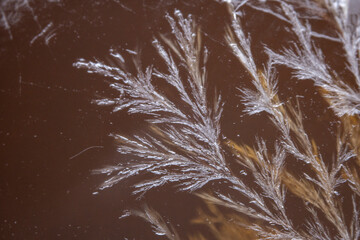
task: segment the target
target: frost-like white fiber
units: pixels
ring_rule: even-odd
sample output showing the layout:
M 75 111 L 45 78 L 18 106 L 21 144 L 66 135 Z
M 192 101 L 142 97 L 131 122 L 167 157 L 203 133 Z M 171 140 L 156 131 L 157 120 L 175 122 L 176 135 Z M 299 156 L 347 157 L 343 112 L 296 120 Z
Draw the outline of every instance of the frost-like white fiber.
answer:
M 110 82 L 110 87 L 117 91 L 119 97 L 96 99 L 96 104 L 113 106 L 113 111 L 126 111 L 130 114 L 145 114 L 148 118 L 150 129 L 147 134 L 128 136 L 112 134 L 118 145 L 118 152 L 131 159 L 94 171 L 110 176 L 99 189 L 111 187 L 125 179 L 134 178 L 133 193 L 142 196 L 151 190 L 169 184 L 179 191 L 190 192 L 216 205 L 229 208 L 238 214 L 254 220 L 245 227 L 249 230 L 255 232 L 259 239 L 336 239 L 355 240 L 360 238 L 359 212 L 360 182 L 359 172 L 360 160 L 360 96 L 359 53 L 360 45 L 359 22 L 348 23 L 347 1 L 276 1 L 233 0 L 221 2 L 228 7 L 232 23 L 224 29 L 226 41 L 230 50 L 247 73 L 252 86 L 248 88 L 238 88 L 239 100 L 244 106 L 244 112 L 250 116 L 264 113 L 280 135 L 272 144 L 258 136 L 255 147 L 237 144 L 229 140 L 224 142 L 221 135 L 220 122 L 224 103 L 217 93 L 212 103 L 207 96 L 207 61 L 210 51 L 202 44 L 200 31 L 191 15 L 184 17 L 179 10 L 165 16 L 172 30 L 172 38 L 161 36 L 153 40 L 153 45 L 166 66 L 166 71 L 160 70 L 158 66 L 141 67 L 140 55 L 131 53 L 136 72 L 127 71 L 129 60 L 124 54 L 111 50 L 110 54 L 116 64 L 107 64 L 101 61 L 88 61 L 81 59 L 73 65 L 104 77 Z M 337 146 L 331 159 L 325 159 L 315 141 L 307 131 L 299 104 L 281 100 L 278 94 L 278 82 L 276 65 L 282 64 L 292 69 L 294 79 L 312 81 L 339 119 L 341 129 L 336 136 Z M 245 6 L 270 15 L 290 27 L 289 32 L 297 39 L 277 52 L 265 47 L 269 59 L 263 66 L 255 61 L 251 47 L 252 41 L 241 25 L 241 12 Z M 341 46 L 353 81 L 343 79 L 326 62 L 325 54 L 315 42 L 314 38 L 335 42 Z M 179 239 L 179 235 L 172 226 L 164 221 L 160 214 L 146 206 L 141 210 L 127 212 L 133 215 L 140 216 L 151 224 L 155 233 L 173 239 Z M 310 19 L 323 19 L 325 13 L 338 36 L 314 32 L 311 27 Z M 296 225 L 287 200 L 290 195 L 300 201 L 304 217 L 302 226 Z M 211 181 L 227 181 L 229 189 L 200 193 L 201 189 Z M 178 93 L 177 101 L 161 91 L 153 79 L 161 80 Z M 303 171 L 295 174 L 285 167 L 289 160 L 305 167 Z M 235 173 L 224 153 L 229 150 L 233 151 L 232 159 L 242 171 Z M 352 205 L 349 212 L 339 189 L 349 188 L 348 202 Z M 246 185 L 243 175 L 254 181 Z

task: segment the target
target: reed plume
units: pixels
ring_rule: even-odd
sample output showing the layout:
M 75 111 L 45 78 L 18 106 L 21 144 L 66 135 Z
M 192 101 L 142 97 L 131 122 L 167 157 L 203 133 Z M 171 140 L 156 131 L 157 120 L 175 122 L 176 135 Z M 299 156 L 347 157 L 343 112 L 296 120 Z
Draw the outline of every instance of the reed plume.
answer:
M 148 133 L 129 136 L 111 134 L 118 144 L 117 149 L 120 154 L 134 157 L 134 159 L 94 171 L 111 176 L 99 188 L 109 188 L 126 179 L 141 175 L 148 179 L 135 182 L 133 193 L 142 196 L 151 190 L 170 183 L 178 190 L 192 193 L 205 200 L 220 225 L 209 224 L 209 228 L 214 237 L 220 239 L 226 232 L 229 239 L 241 238 L 243 232 L 251 239 L 336 239 L 355 240 L 360 238 L 359 212 L 360 184 L 360 117 L 360 82 L 358 53 L 360 40 L 359 33 L 359 22 L 349 24 L 346 9 L 339 1 L 249 1 L 224 1 L 230 12 L 231 24 L 224 29 L 226 42 L 230 50 L 247 73 L 251 88 L 238 88 L 239 100 L 244 106 L 244 113 L 251 117 L 255 115 L 264 115 L 278 133 L 277 141 L 269 142 L 260 137 L 255 138 L 255 146 L 239 144 L 231 140 L 222 141 L 221 118 L 224 103 L 220 95 L 215 94 L 214 100 L 210 102 L 208 96 L 207 62 L 210 52 L 202 43 L 201 32 L 191 15 L 186 17 L 178 10 L 165 16 L 172 30 L 172 38 L 161 35 L 153 40 L 153 45 L 166 66 L 166 72 L 155 66 L 148 66 L 144 70 L 138 55 L 132 59 L 136 71 L 127 71 L 128 62 L 120 52 L 110 51 L 115 64 L 79 59 L 74 66 L 102 76 L 111 82 L 109 86 L 118 92 L 119 97 L 96 99 L 96 104 L 113 106 L 113 111 L 126 111 L 130 114 L 142 114 L 147 116 L 150 125 Z M 339 121 L 339 129 L 335 137 L 336 143 L 332 159 L 326 159 L 320 148 L 305 126 L 303 113 L 298 101 L 288 101 L 280 98 L 277 65 L 283 65 L 293 70 L 293 79 L 311 80 Z M 265 48 L 269 60 L 261 65 L 254 60 L 251 39 L 241 25 L 241 9 L 245 6 L 271 15 L 290 27 L 290 33 L 297 39 L 279 51 Z M 346 60 L 346 69 L 352 74 L 353 80 L 343 79 L 326 61 L 325 54 L 315 42 L 315 38 L 340 44 Z M 144 219 L 152 225 L 155 233 L 164 235 L 171 239 L 181 239 L 174 228 L 164 222 L 162 217 L 148 206 L 142 210 L 129 212 Z M 333 25 L 337 36 L 313 31 L 310 22 L 311 18 L 322 19 Z M 296 199 L 305 214 L 302 226 L 298 225 L 290 213 L 292 206 L 287 202 L 290 197 Z M 155 84 L 158 79 L 173 88 L 181 101 L 174 101 Z M 217 182 L 226 181 L 229 188 L 201 192 L 204 186 L 211 181 Z M 294 173 L 287 166 L 290 162 L 303 167 L 301 173 Z M 203 223 L 209 217 L 199 209 L 199 216 L 193 224 Z M 206 239 L 199 233 L 188 237 L 192 239 Z M 351 203 L 351 212 L 345 210 L 345 199 Z M 225 156 L 226 151 L 233 153 L 232 160 Z M 340 194 L 346 188 L 350 189 L 345 197 Z M 232 162 L 246 177 L 233 169 Z M 220 211 L 225 208 L 229 208 L 231 213 Z

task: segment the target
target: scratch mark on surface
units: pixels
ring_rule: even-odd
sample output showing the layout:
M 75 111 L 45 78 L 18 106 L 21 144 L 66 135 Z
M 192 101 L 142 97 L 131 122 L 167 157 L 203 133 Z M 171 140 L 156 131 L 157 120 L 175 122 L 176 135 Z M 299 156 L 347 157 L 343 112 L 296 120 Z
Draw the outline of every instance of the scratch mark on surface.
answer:
M 22 75 L 20 71 L 19 73 L 19 94 L 20 98 L 22 94 Z
M 45 28 L 30 41 L 30 46 L 38 39 L 45 36 L 45 40 L 45 44 L 48 45 L 49 40 L 55 35 L 54 30 L 50 31 L 48 35 L 46 37 L 45 35 L 47 34 L 50 28 L 52 28 L 53 24 L 53 22 L 50 22 Z
M 126 6 L 117 0 L 114 0 L 114 2 L 115 2 L 121 6 L 121 7 L 127 11 L 132 12 L 130 13 L 136 14 L 136 12 L 130 8 Z
M 40 32 L 43 28 L 39 21 L 38 17 L 35 13 L 34 9 L 31 6 L 28 0 L 24 0 L 24 2 L 26 6 L 30 12 L 32 16 L 34 21 L 37 25 L 39 29 Z M 46 41 L 45 39 L 45 43 L 48 47 L 50 53 L 53 57 L 55 59 L 54 55 L 50 48 L 46 43 Z M 46 30 L 46 27 L 45 28 Z
M 73 159 L 85 152 L 91 149 L 98 148 L 104 148 L 104 146 L 91 146 L 87 148 L 74 155 L 70 157 L 69 156 L 69 160 Z
M 48 45 L 49 45 L 51 39 L 55 36 L 56 36 L 55 30 L 54 30 L 50 32 L 49 33 L 46 37 L 45 35 L 45 44 Z
M 126 51 L 130 54 L 135 55 L 137 55 L 137 52 L 133 50 L 127 49 L 124 50 Z

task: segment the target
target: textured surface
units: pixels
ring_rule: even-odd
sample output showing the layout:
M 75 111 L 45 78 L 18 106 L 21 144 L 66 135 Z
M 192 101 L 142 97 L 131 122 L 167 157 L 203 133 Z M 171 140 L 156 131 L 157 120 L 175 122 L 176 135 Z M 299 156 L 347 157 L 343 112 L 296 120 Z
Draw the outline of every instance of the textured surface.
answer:
M 68 1 L 2 0 L 0 4 L 0 215 L 0 239 L 223 239 L 258 239 L 358 239 L 360 234 L 358 214 L 360 189 L 360 92 L 359 51 L 360 37 L 357 1 L 263 1 L 247 0 L 158 1 L 144 0 Z

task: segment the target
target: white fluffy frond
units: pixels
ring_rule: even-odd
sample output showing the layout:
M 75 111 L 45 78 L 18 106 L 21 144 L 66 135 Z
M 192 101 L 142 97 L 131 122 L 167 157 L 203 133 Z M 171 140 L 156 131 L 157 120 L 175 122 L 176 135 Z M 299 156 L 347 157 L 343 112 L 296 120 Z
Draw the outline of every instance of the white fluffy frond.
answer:
M 360 90 L 342 79 L 326 64 L 324 53 L 312 40 L 314 36 L 334 41 L 332 36 L 312 32 L 309 22 L 303 22 L 298 10 L 307 10 L 316 5 L 321 13 L 330 12 L 336 16 L 340 31 L 345 24 L 344 19 L 347 14 L 342 6 L 333 4 L 340 1 L 324 1 L 325 10 L 313 2 L 289 0 L 285 1 L 218 0 L 230 4 L 231 24 L 227 29 L 225 38 L 231 51 L 245 69 L 252 84 L 250 88 L 239 88 L 241 99 L 245 107 L 244 112 L 250 115 L 262 113 L 267 115 L 278 131 L 278 138 L 270 150 L 264 139 L 256 139 L 256 147 L 230 145 L 244 174 L 254 181 L 250 185 L 229 167 L 222 147 L 220 122 L 223 106 L 221 96 L 217 94 L 211 102 L 207 95 L 207 61 L 209 52 L 202 44 L 200 31 L 191 15 L 185 17 L 177 9 L 173 15 L 165 15 L 173 34 L 154 38 L 152 43 L 164 65 L 142 67 L 139 58 L 133 58 L 135 68 L 132 72 L 127 69 L 128 59 L 115 51 L 111 52 L 113 63 L 109 64 L 97 60 L 91 61 L 79 60 L 73 65 L 105 78 L 118 96 L 95 100 L 98 105 L 112 105 L 114 111 L 126 111 L 130 114 L 145 114 L 150 127 L 130 136 L 111 134 L 117 145 L 117 151 L 126 159 L 113 166 L 108 166 L 93 172 L 109 176 L 99 189 L 109 188 L 126 179 L 132 180 L 133 193 L 142 196 L 149 191 L 165 185 L 174 186 L 178 191 L 195 192 L 211 181 L 227 181 L 231 193 L 215 192 L 197 195 L 208 201 L 231 209 L 254 220 L 248 227 L 259 235 L 259 239 L 338 239 L 351 240 L 359 238 L 360 232 L 358 207 L 356 201 L 360 196 L 358 171 L 351 168 L 350 160 L 356 157 L 356 134 L 347 133 L 337 139 L 337 146 L 331 159 L 324 159 L 327 155 L 319 153 L 319 147 L 305 128 L 300 107 L 280 100 L 278 94 L 278 81 L 274 64 L 286 65 L 294 70 L 294 76 L 300 80 L 310 79 L 319 87 L 335 113 L 340 117 L 360 114 Z M 298 40 L 289 47 L 277 53 L 267 48 L 269 59 L 265 65 L 260 65 L 255 61 L 251 48 L 251 37 L 242 30 L 238 12 L 244 5 L 273 15 L 291 25 L 291 30 Z M 358 64 L 358 36 L 348 31 L 347 25 L 336 41 L 343 43 L 349 70 L 354 76 L 357 84 Z M 140 211 L 133 211 L 132 214 L 143 218 L 151 224 L 155 233 L 173 239 L 179 239 L 178 234 L 158 213 L 146 206 Z M 287 190 L 303 202 L 306 213 L 302 226 L 294 225 L 294 221 L 288 213 Z M 344 214 L 345 208 L 339 193 L 346 181 L 351 188 L 353 196 L 353 212 L 351 218 Z M 284 166 L 287 154 L 293 157 L 289 159 L 306 166 L 304 172 L 294 174 Z M 161 89 L 165 85 L 176 92 L 177 99 Z M 348 119 L 350 124 L 359 120 Z M 241 199 L 235 199 L 233 195 L 239 195 Z M 346 137 L 354 139 L 347 142 Z
M 129 214 L 139 217 L 151 224 L 154 233 L 159 236 L 165 236 L 170 240 L 179 240 L 181 239 L 179 235 L 175 229 L 172 225 L 165 222 L 163 218 L 158 212 L 146 205 L 145 204 L 141 210 L 133 210 L 129 211 Z
M 352 87 L 344 81 L 340 80 L 336 73 L 330 70 L 328 65 L 326 63 L 322 51 L 311 41 L 311 28 L 308 23 L 304 25 L 299 19 L 297 12 L 289 5 L 285 4 L 282 4 L 283 11 L 292 25 L 292 29 L 299 41 L 299 45 L 295 43 L 293 44 L 292 48 L 284 50 L 279 54 L 267 49 L 268 54 L 273 60 L 275 64 L 281 64 L 294 69 L 296 78 L 301 80 L 308 79 L 314 81 L 314 84 L 324 90 L 326 98 L 330 101 L 330 106 L 338 116 L 349 115 L 356 115 L 360 114 L 360 86 L 358 78 L 358 64 L 357 54 L 358 44 L 349 39 L 355 36 L 350 37 L 347 32 L 343 32 L 342 39 L 349 65 L 349 69 L 353 72 L 357 83 L 357 87 Z
M 243 99 L 246 107 L 245 111 L 251 114 L 265 112 L 269 114 L 270 118 L 281 134 L 283 148 L 298 160 L 310 165 L 315 174 L 314 177 L 304 173 L 305 178 L 320 189 L 321 196 L 325 201 L 321 204 L 317 206 L 324 212 L 328 220 L 337 228 L 339 235 L 343 239 L 351 239 L 351 235 L 345 221 L 341 206 L 336 199 L 336 189 L 338 185 L 345 182 L 341 177 L 340 171 L 343 167 L 345 162 L 354 156 L 340 140 L 337 151 L 338 155 L 334 162 L 333 166 L 329 169 L 326 164 L 313 141 L 311 141 L 304 128 L 302 120 L 301 110 L 296 110 L 290 105 L 283 106 L 277 96 L 276 82 L 271 76 L 271 70 L 264 71 L 265 73 L 260 72 L 246 49 L 250 49 L 249 45 L 244 39 L 244 34 L 238 34 L 237 44 L 241 47 L 234 48 L 234 43 L 228 42 L 234 54 L 250 73 L 255 90 L 241 90 Z M 298 77 L 301 79 L 311 78 L 316 79 L 318 84 L 326 85 L 327 89 L 331 88 L 332 91 L 344 91 L 343 84 L 337 85 L 331 76 L 327 66 L 324 61 L 321 51 L 316 49 L 311 42 L 310 27 L 304 27 L 300 22 L 294 10 L 287 5 L 282 4 L 287 16 L 293 24 L 293 31 L 297 34 L 300 41 L 304 43 L 300 48 L 295 45 L 294 49 L 284 51 L 282 55 L 270 52 L 270 62 L 268 69 L 271 69 L 271 61 L 292 66 L 298 70 Z M 284 194 L 279 190 L 280 183 L 269 186 L 266 176 L 273 176 L 272 181 L 277 172 L 272 172 L 268 174 L 259 172 L 251 163 L 249 166 L 255 177 L 265 196 L 270 196 L 277 206 L 281 206 Z M 261 155 L 257 154 L 257 161 L 261 162 Z M 285 224 L 286 215 L 281 214 L 285 218 L 281 219 Z M 260 203 L 257 206 L 261 209 L 261 201 L 257 201 Z M 256 194 L 253 194 L 252 198 L 256 200 Z M 266 169 L 266 164 L 263 163 L 263 169 Z M 282 209 L 277 209 L 279 213 Z M 260 146 L 259 149 L 265 149 Z
M 304 18 L 311 18 L 320 19 L 320 15 L 324 14 L 326 11 L 316 3 L 310 0 L 301 1 L 293 0 L 234 0 L 218 0 L 219 2 L 228 3 L 233 10 L 231 11 L 236 15 L 241 16 L 241 12 L 244 6 L 246 6 L 256 10 L 272 16 L 284 22 L 288 22 L 287 18 L 283 16 L 280 5 L 283 3 L 291 4 L 295 8 L 301 12 Z
M 307 229 L 307 230 L 312 237 L 313 239 L 320 240 L 330 240 L 332 239 L 330 234 L 329 231 L 320 220 L 316 211 L 316 210 L 310 207 L 307 210 L 309 211 L 312 217 L 312 220 L 308 221 L 306 225 Z
M 124 62 L 124 58 L 119 54 L 112 54 L 119 62 L 118 66 L 112 66 L 99 62 L 86 62 L 80 59 L 74 66 L 87 69 L 90 73 L 96 73 L 109 78 L 113 81 L 110 86 L 119 92 L 120 97 L 98 100 L 98 104 L 113 104 L 115 111 L 127 108 L 129 113 L 140 113 L 155 116 L 148 121 L 158 125 L 155 129 L 156 135 L 140 136 L 130 139 L 123 136 L 115 135 L 119 143 L 118 151 L 123 154 L 128 154 L 139 157 L 140 159 L 115 166 L 107 167 L 96 172 L 105 173 L 113 176 L 100 187 L 107 188 L 126 178 L 147 172 L 152 174 L 152 178 L 134 185 L 136 193 L 142 193 L 170 182 L 177 183 L 178 189 L 192 191 L 199 189 L 210 181 L 218 179 L 225 179 L 236 185 L 239 181 L 232 174 L 225 161 L 219 141 L 220 133 L 220 120 L 222 111 L 221 96 L 215 97 L 214 104 L 208 104 L 206 93 L 206 64 L 208 52 L 201 45 L 201 38 L 191 16 L 185 18 L 177 9 L 175 12 L 176 20 L 169 15 L 166 17 L 172 29 L 175 40 L 162 37 L 163 42 L 174 52 L 178 59 L 174 59 L 172 55 L 159 40 L 155 39 L 153 44 L 166 65 L 169 72 L 165 73 L 149 67 L 142 73 L 139 62 L 136 68 L 138 72 L 134 75 L 120 67 Z M 179 103 L 174 103 L 157 89 L 152 80 L 154 76 L 163 79 L 177 90 L 183 102 Z M 181 77 L 178 60 L 183 65 L 187 75 L 185 80 Z M 187 91 L 185 83 L 191 87 L 191 91 Z M 187 111 L 186 116 L 183 111 Z
M 184 133 L 180 133 L 174 128 L 162 133 L 165 135 L 156 138 L 151 136 L 143 137 L 137 136 L 133 139 L 129 139 L 123 136 L 118 135 L 114 136 L 119 144 L 118 151 L 123 154 L 128 154 L 139 157 L 140 159 L 124 163 L 117 166 L 111 166 L 96 171 L 96 172 L 113 176 L 102 184 L 100 189 L 108 188 L 122 180 L 131 177 L 147 172 L 152 174 L 152 178 L 134 185 L 135 190 L 134 193 L 143 193 L 168 183 L 176 183 L 180 190 L 195 191 L 210 181 L 217 180 L 228 180 L 237 185 L 237 179 L 233 178 L 226 166 L 222 166 L 216 161 L 215 156 L 211 156 L 211 149 L 206 149 L 199 145 L 195 140 L 191 144 Z M 177 152 L 174 151 L 170 148 L 175 148 Z M 182 154 L 176 153 L 180 151 Z

